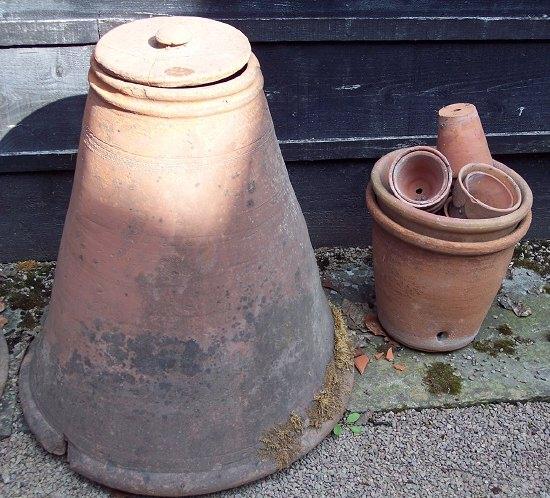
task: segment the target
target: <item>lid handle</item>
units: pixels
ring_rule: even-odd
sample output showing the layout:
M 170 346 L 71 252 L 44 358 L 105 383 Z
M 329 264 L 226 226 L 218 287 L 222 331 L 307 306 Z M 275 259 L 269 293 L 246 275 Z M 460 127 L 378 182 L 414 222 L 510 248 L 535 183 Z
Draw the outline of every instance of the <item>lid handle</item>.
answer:
M 187 44 L 192 37 L 187 25 L 181 23 L 167 23 L 158 30 L 155 36 L 156 42 L 161 45 L 168 46 L 179 46 Z

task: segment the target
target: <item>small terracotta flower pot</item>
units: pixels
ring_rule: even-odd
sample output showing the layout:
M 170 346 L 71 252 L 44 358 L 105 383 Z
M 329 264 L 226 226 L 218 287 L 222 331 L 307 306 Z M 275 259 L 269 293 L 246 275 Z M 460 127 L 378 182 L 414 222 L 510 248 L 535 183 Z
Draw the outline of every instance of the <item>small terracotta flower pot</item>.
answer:
M 396 155 L 389 169 L 388 176 L 389 185 L 395 196 L 404 202 L 419 209 L 437 210 L 441 208 L 450 190 L 452 181 L 452 172 L 446 158 L 436 149 L 429 147 L 414 147 L 402 150 L 401 154 Z
M 383 213 L 375 198 L 371 183 L 367 188 L 367 206 L 374 220 L 373 231 L 373 257 L 378 318 L 388 334 L 399 342 L 413 348 L 428 351 L 449 351 L 464 347 L 474 339 L 487 313 L 504 277 L 513 254 L 514 246 L 526 233 L 532 220 L 530 210 L 516 229 L 508 235 L 488 242 L 454 242 L 437 239 L 416 233 L 398 224 Z
M 473 163 L 465 166 L 461 169 L 453 189 L 453 205 L 462 210 L 468 219 L 482 219 L 499 217 L 511 213 L 519 208 L 522 197 L 520 188 L 517 184 L 508 174 L 490 165 L 479 163 Z
M 492 164 L 492 158 L 477 110 L 473 104 L 465 103 L 457 103 L 446 106 L 439 110 L 438 117 L 438 125 L 437 148 L 448 160 L 453 171 L 453 176 L 456 177 L 461 168 L 469 163 L 478 162 Z
M 371 173 L 371 181 L 381 210 L 394 221 L 406 228 L 423 235 L 443 240 L 466 242 L 478 242 L 494 240 L 512 232 L 518 224 L 527 214 L 531 209 L 533 200 L 532 193 L 528 185 L 520 175 L 500 162 L 492 161 L 495 168 L 504 172 L 516 182 L 522 194 L 522 200 L 518 209 L 506 215 L 490 219 L 470 219 L 450 218 L 433 214 L 413 207 L 404 203 L 395 197 L 387 186 L 387 181 L 389 168 L 397 155 L 401 153 L 402 149 L 390 153 L 384 156 L 376 162 Z

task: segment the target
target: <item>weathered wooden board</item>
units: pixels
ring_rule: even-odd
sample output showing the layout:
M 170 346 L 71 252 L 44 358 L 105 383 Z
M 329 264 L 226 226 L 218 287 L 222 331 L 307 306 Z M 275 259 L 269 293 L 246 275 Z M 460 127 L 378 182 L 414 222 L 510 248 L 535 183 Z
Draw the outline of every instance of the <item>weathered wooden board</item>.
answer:
M 306 219 L 313 244 L 317 247 L 337 245 L 352 246 L 364 246 L 370 243 L 371 220 L 364 206 L 364 189 L 373 163 L 372 159 L 361 161 L 335 161 L 289 163 L 289 174 Z M 69 197 L 72 180 L 72 172 L 43 172 L 35 173 L 4 174 L 0 177 L 0 262 L 30 258 L 44 260 L 55 259 Z M 516 169 L 531 185 L 535 194 L 534 219 L 528 238 L 550 238 L 550 188 L 550 157 L 542 155 L 523 155 L 498 158 Z
M 36 0 L 32 2 L 22 2 L 3 0 L 0 4 L 0 45 L 7 46 L 21 45 L 86 44 L 96 42 L 99 35 L 121 22 L 141 17 L 156 15 L 196 15 L 224 20 L 244 30 L 252 41 L 366 40 L 456 40 L 479 39 L 548 39 L 550 27 L 547 2 L 534 2 L 527 0 L 488 2 L 465 0 L 444 3 L 437 0 L 423 0 L 412 2 L 404 0 L 383 1 L 349 0 L 345 2 L 321 2 L 313 0 L 286 0 L 278 2 L 255 0 L 244 2 L 222 2 L 215 0 L 196 2 L 192 0 L 126 0 L 122 3 L 108 0 L 94 0 L 83 2 L 64 0 Z
M 476 102 L 495 153 L 547 152 L 550 147 L 550 73 L 547 62 L 550 58 L 550 43 L 513 43 L 499 42 L 445 42 L 410 44 L 352 42 L 343 47 L 334 43 L 283 44 L 261 43 L 253 46 L 262 64 L 266 81 L 265 89 L 279 139 L 288 160 L 310 160 L 376 157 L 388 150 L 405 144 L 433 142 L 437 108 L 452 102 L 463 101 Z M 16 156 L 23 156 L 26 166 L 38 169 L 59 168 L 57 161 L 27 161 L 28 156 L 54 154 L 65 164 L 64 154 L 73 154 L 77 147 L 87 83 L 86 77 L 92 46 L 14 48 L 0 50 L 0 161 L 0 171 L 17 171 L 22 161 Z

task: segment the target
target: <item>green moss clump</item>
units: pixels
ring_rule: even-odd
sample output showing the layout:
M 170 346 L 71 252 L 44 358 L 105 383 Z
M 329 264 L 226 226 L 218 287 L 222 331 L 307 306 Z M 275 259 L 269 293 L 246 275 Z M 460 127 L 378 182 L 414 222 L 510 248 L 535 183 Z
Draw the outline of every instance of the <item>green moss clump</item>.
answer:
M 509 338 L 504 339 L 475 341 L 474 340 L 473 346 L 477 351 L 485 353 L 491 356 L 495 357 L 501 353 L 512 355 L 516 355 L 516 341 Z
M 435 362 L 427 367 L 427 369 L 423 381 L 431 394 L 436 395 L 447 394 L 456 395 L 461 392 L 462 382 L 461 378 L 455 374 L 456 370 L 452 365 L 442 362 Z
M 510 336 L 513 335 L 513 331 L 509 325 L 505 323 L 498 326 L 497 329 L 499 333 L 506 336 Z
M 39 263 L 32 260 L 30 261 L 24 261 L 16 264 L 17 273 L 9 277 L 0 277 L 0 296 L 3 296 L 6 303 L 11 309 L 19 309 L 25 311 L 44 308 L 49 301 L 51 289 L 50 285 L 53 278 L 53 273 L 55 266 L 53 263 Z
M 28 330 L 32 330 L 36 327 L 38 326 L 39 322 L 35 316 L 32 311 L 26 311 L 21 315 L 21 319 L 20 326 L 23 328 Z

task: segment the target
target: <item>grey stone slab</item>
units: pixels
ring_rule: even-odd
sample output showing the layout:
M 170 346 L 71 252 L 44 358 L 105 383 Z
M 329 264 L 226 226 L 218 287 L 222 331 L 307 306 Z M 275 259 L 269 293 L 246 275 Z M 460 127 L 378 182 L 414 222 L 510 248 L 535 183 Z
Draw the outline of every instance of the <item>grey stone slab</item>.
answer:
M 533 270 L 520 267 L 512 268 L 503 283 L 499 296 L 506 296 L 531 308 L 532 314 L 527 317 L 518 317 L 511 310 L 503 309 L 495 300 L 475 341 L 463 350 L 442 354 L 420 352 L 401 346 L 395 349 L 395 358 L 392 363 L 385 359 L 375 360 L 374 354 L 389 347 L 382 337 L 373 337 L 360 322 L 360 315 L 375 310 L 373 273 L 367 251 L 363 256 L 356 250 L 354 254 L 338 257 L 330 256 L 327 270 L 322 271 L 322 279 L 329 299 L 342 306 L 356 343 L 362 347 L 371 360 L 363 375 L 356 373 L 355 384 L 349 406 L 354 411 L 381 411 L 414 408 L 463 406 L 493 402 L 536 400 L 550 400 L 550 308 L 549 279 Z M 442 385 L 440 391 L 449 390 L 454 376 L 456 394 L 443 392 L 431 394 L 427 375 L 430 371 L 436 373 L 443 371 L 453 375 L 438 375 Z M 395 370 L 394 364 L 404 365 L 405 371 Z M 318 260 L 322 262 L 323 251 L 318 251 Z

